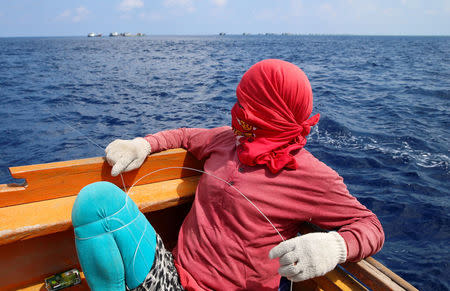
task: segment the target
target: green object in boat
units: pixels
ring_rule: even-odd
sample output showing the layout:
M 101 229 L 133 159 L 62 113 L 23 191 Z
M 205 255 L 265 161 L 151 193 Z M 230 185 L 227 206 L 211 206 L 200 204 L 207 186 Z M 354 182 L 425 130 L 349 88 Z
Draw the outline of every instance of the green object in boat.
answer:
M 59 273 L 45 279 L 45 281 L 46 289 L 50 291 L 58 290 L 79 284 L 81 281 L 80 274 L 78 270 L 76 269 L 72 269 L 61 273 Z

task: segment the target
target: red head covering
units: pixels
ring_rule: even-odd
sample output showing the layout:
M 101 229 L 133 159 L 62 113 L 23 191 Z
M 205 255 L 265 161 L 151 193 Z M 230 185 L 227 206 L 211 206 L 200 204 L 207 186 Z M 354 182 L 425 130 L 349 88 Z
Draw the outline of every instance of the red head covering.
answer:
M 290 153 L 295 150 L 301 149 L 306 143 L 306 137 L 310 132 L 310 127 L 316 124 L 320 117 L 319 113 L 308 119 L 312 111 L 313 99 L 312 90 L 308 79 L 302 70 L 293 64 L 282 60 L 268 59 L 255 64 L 244 74 L 236 90 L 238 101 L 232 109 L 232 125 L 236 135 L 242 135 L 238 149 L 238 155 L 241 162 L 248 165 L 266 164 L 272 173 L 276 173 L 285 167 L 292 169 L 297 168 L 297 163 L 295 159 Z

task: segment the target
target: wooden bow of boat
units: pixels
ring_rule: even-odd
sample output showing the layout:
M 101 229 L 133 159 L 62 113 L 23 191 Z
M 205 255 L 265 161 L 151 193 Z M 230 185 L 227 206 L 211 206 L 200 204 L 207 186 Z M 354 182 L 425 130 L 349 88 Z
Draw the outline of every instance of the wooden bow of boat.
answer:
M 45 290 L 44 279 L 51 275 L 74 268 L 80 268 L 76 253 L 71 222 L 71 210 L 77 194 L 87 184 L 99 181 L 109 181 L 123 188 L 121 177 L 110 177 L 111 167 L 100 157 L 79 160 L 17 167 L 10 168 L 12 177 L 27 180 L 23 185 L 4 184 L 0 186 L 0 290 Z M 176 149 L 150 155 L 141 168 L 123 175 L 127 189 L 136 182 L 129 194 L 163 239 L 168 249 L 175 245 L 179 228 L 191 205 L 199 178 L 199 173 L 182 167 L 201 169 L 203 164 L 181 149 Z M 369 258 L 357 263 L 346 263 L 322 277 L 295 284 L 294 290 L 417 290 L 412 286 L 373 258 Z M 66 290 L 89 290 L 84 278 L 81 284 Z M 301 232 L 309 232 L 313 229 L 305 224 Z M 151 174 L 141 179 L 145 174 Z

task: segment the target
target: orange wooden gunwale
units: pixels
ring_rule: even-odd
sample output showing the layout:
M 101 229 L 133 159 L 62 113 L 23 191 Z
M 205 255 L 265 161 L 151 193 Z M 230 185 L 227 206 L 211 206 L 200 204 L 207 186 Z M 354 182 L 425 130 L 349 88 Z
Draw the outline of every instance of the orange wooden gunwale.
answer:
M 11 167 L 10 171 L 13 178 L 22 179 L 26 179 L 27 186 L 4 185 L 0 185 L 0 207 L 2 207 L 76 195 L 84 186 L 97 181 L 108 181 L 122 187 L 121 176 L 113 177 L 110 175 L 111 167 L 105 162 L 103 157 L 85 159 L 17 167 Z M 175 149 L 160 153 L 153 154 L 149 160 L 138 169 L 127 173 L 123 175 L 126 186 L 129 187 L 141 177 L 156 170 L 168 167 L 185 166 L 189 166 L 193 168 L 201 168 L 202 163 L 191 156 L 186 154 L 186 151 L 181 149 Z M 161 181 L 165 181 L 179 177 L 195 176 L 199 173 L 183 169 L 170 169 L 157 172 L 139 181 L 137 185 L 141 185 Z
M 45 290 L 43 280 L 50 275 L 79 266 L 74 243 L 70 215 L 72 206 L 79 190 L 87 184 L 98 181 L 110 181 L 122 188 L 121 178 L 109 176 L 111 168 L 101 157 L 87 159 L 9 168 L 13 177 L 26 179 L 27 186 L 0 185 L 0 290 Z M 199 176 L 198 172 L 180 169 L 167 169 L 153 174 L 143 179 L 129 194 L 170 248 L 175 244 L 178 230 L 190 207 L 190 203 L 193 199 Z M 418 290 L 383 265 L 372 258 L 356 263 L 346 263 L 342 265 L 347 271 L 337 268 L 325 276 L 294 284 L 294 290 L 368 290 L 365 285 L 373 290 Z M 153 171 L 168 167 L 190 167 L 200 169 L 203 165 L 184 150 L 177 149 L 150 155 L 141 168 L 123 175 L 127 188 L 144 175 Z M 65 290 L 89 290 L 85 280 L 82 284 Z M 306 226 L 303 232 L 312 231 Z M 360 284 L 354 277 L 358 278 L 365 286 Z

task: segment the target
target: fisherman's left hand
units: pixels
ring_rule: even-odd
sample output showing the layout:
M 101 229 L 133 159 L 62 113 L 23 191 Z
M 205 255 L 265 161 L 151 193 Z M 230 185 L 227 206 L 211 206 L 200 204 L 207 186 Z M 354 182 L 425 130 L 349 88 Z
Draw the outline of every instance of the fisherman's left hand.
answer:
M 324 275 L 335 268 L 337 265 L 346 261 L 347 249 L 345 240 L 335 231 L 326 233 L 311 233 L 303 235 L 287 240 L 272 248 L 269 254 L 270 259 L 279 258 L 280 267 L 278 271 L 281 276 L 285 276 L 290 280 L 297 282 Z

